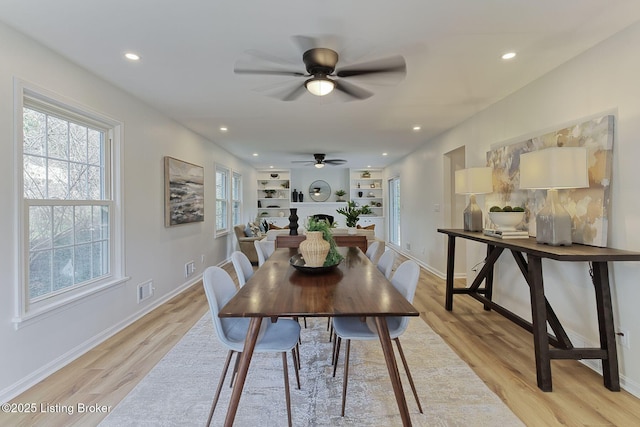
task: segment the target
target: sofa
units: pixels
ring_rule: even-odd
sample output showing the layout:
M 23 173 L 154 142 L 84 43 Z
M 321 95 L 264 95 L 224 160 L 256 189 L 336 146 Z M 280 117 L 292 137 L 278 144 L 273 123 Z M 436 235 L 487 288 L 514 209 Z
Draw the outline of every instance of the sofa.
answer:
M 255 248 L 254 241 L 260 240 L 264 238 L 264 236 L 252 236 L 250 237 L 245 234 L 246 225 L 240 224 L 233 227 L 239 246 L 239 250 L 246 255 L 253 264 L 258 264 L 258 255 Z

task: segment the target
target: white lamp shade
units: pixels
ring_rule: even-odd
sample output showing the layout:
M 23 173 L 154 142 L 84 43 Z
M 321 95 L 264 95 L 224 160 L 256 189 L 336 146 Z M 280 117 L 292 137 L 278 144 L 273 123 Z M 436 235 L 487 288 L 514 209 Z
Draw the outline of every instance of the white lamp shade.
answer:
M 455 192 L 458 194 L 480 194 L 493 192 L 492 172 L 492 168 L 488 167 L 474 167 L 455 171 Z
M 310 93 L 317 96 L 324 96 L 332 92 L 336 84 L 332 80 L 325 78 L 313 78 L 308 80 L 305 84 L 305 86 Z
M 525 153 L 520 156 L 520 189 L 547 189 L 580 188 L 589 186 L 586 147 L 552 147 L 546 149 Z

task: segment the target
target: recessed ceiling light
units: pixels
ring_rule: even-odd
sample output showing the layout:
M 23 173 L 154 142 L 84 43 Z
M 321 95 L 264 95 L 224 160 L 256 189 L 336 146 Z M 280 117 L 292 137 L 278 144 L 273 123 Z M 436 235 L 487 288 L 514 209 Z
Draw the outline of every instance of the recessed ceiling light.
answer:
M 272 165 L 270 166 L 268 167 L 272 169 L 275 167 Z
M 514 52 L 509 52 L 502 55 L 502 59 L 506 60 L 513 59 L 516 55 L 516 53 Z
M 389 154 L 387 152 L 383 152 L 382 154 L 383 156 L 387 156 Z
M 136 54 L 131 52 L 127 52 L 126 54 L 125 52 L 125 57 L 130 60 L 135 61 L 136 61 L 140 60 L 140 56 Z
M 218 129 L 222 132 L 227 132 L 228 130 L 228 128 L 223 126 Z
M 372 166 L 371 165 L 367 165 L 367 168 L 371 168 Z
M 256 153 L 251 154 L 255 157 L 256 157 L 260 154 Z
M 421 126 L 417 125 L 412 127 L 413 131 L 419 131 L 421 130 Z

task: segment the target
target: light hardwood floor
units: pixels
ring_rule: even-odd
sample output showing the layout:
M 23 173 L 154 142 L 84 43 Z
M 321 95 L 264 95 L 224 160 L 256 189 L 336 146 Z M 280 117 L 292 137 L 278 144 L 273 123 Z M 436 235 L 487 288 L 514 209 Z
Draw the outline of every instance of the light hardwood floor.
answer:
M 444 281 L 423 270 L 413 304 L 421 313 L 421 318 L 426 321 L 511 409 L 527 426 L 640 426 L 640 400 L 625 392 L 613 393 L 604 388 L 601 377 L 576 361 L 552 361 L 554 391 L 549 393 L 542 392 L 536 387 L 535 368 L 531 335 L 495 313 L 484 311 L 481 304 L 469 297 L 460 295 L 455 297 L 453 313 L 444 309 Z M 79 403 L 116 406 L 129 392 L 178 341 L 208 309 L 202 286 L 195 285 L 188 290 L 165 304 L 72 363 L 16 398 L 13 402 L 75 405 Z M 76 414 L 71 415 L 51 413 L 17 415 L 0 413 L 0 426 L 95 426 L 107 414 L 95 413 Z M 235 279 L 235 274 L 230 264 L 225 267 Z

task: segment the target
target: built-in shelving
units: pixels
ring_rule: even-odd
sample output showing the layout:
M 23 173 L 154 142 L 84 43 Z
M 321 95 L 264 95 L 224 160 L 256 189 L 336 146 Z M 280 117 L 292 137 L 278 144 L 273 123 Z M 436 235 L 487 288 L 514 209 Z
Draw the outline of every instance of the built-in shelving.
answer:
M 351 170 L 350 175 L 350 200 L 354 201 L 360 206 L 368 205 L 371 208 L 373 216 L 383 216 L 384 201 L 382 171 L 380 170 Z
M 258 216 L 262 218 L 284 217 L 289 215 L 290 201 L 290 172 L 281 170 L 258 171 L 257 178 L 257 192 Z

